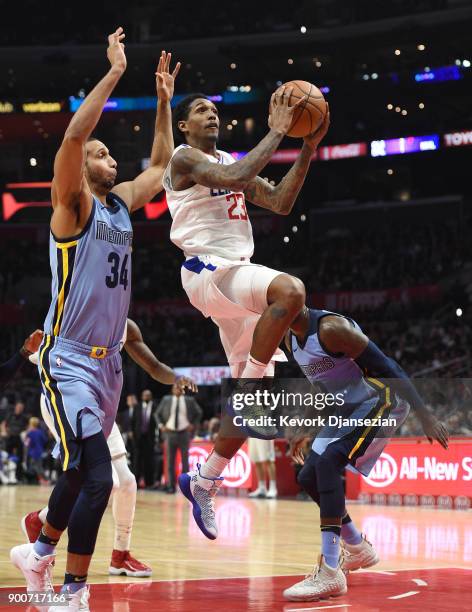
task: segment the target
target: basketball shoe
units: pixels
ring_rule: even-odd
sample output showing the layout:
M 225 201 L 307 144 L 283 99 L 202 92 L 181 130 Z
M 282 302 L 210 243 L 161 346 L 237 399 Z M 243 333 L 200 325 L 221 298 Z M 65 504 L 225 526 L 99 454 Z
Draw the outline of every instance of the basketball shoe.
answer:
M 125 575 L 129 577 L 149 577 L 152 573 L 152 569 L 131 556 L 130 551 L 120 551 L 115 549 L 113 550 L 109 569 L 109 574 L 114 575 Z
M 374 547 L 366 538 L 363 533 L 361 543 L 354 545 L 349 544 L 341 540 L 341 544 L 343 548 L 343 552 L 340 558 L 340 567 L 346 575 L 349 571 L 354 571 L 363 568 L 368 568 L 378 563 L 380 559 Z
M 178 477 L 178 483 L 182 492 L 192 505 L 193 509 L 193 516 L 196 523 L 199 528 L 206 537 L 212 540 L 216 539 L 218 534 L 214 508 L 214 498 L 224 479 L 223 477 L 213 478 L 208 478 L 201 476 L 200 471 L 201 465 L 197 463 L 197 470 L 182 474 Z
M 39 517 L 39 511 L 35 511 L 28 514 L 23 517 L 21 521 L 21 527 L 26 537 L 28 542 L 36 542 L 40 534 L 43 525 Z
M 10 552 L 10 558 L 12 562 L 23 574 L 26 580 L 27 586 L 27 592 L 38 591 L 44 592 L 53 591 L 52 578 L 52 570 L 55 554 L 40 556 L 33 549 L 34 543 L 29 543 L 13 547 Z
M 48 612 L 90 612 L 89 603 L 90 593 L 88 584 L 79 590 L 73 593 L 69 592 L 67 588 L 63 591 L 60 592 L 67 595 L 68 601 L 67 605 L 60 605 L 50 606 Z
M 323 555 L 320 555 L 318 565 L 316 565 L 312 573 L 307 575 L 303 580 L 286 589 L 283 594 L 286 599 L 292 601 L 317 601 L 324 598 L 341 596 L 347 592 L 347 585 L 346 578 L 339 565 L 335 568 L 329 567 L 325 562 Z

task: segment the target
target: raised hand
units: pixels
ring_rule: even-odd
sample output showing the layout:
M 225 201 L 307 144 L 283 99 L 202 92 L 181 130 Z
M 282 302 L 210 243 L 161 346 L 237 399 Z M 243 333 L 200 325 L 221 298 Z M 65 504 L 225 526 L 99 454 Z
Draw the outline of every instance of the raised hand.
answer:
M 311 438 L 307 436 L 302 433 L 298 433 L 290 441 L 289 454 L 296 464 L 303 465 L 305 460 L 304 449 L 311 440 Z
M 328 104 L 327 106 L 327 111 L 322 123 L 318 129 L 312 134 L 304 138 L 304 142 L 313 149 L 313 150 L 317 148 L 319 144 L 326 134 L 329 128 L 330 122 L 330 112 Z
M 195 382 L 191 378 L 183 376 L 178 376 L 175 381 L 175 385 L 180 389 L 183 394 L 185 394 L 185 390 L 187 389 L 193 392 L 198 392 L 198 388 Z
M 157 95 L 159 100 L 167 102 L 171 100 L 174 92 L 174 83 L 180 69 L 181 63 L 178 61 L 172 73 L 169 72 L 172 55 L 171 53 L 167 53 L 163 50 L 159 59 L 156 73 L 156 85 Z
M 448 449 L 448 439 L 449 435 L 447 430 L 445 426 L 433 415 L 428 414 L 421 419 L 421 424 L 425 435 L 431 444 L 432 444 L 434 440 L 438 441 L 444 449 Z
M 293 105 L 289 107 L 289 101 L 294 87 L 286 87 L 282 86 L 273 93 L 271 97 L 270 103 L 268 124 L 271 129 L 286 134 L 289 130 L 292 124 L 294 112 L 300 106 L 305 103 L 307 96 L 305 96 L 300 99 Z
M 110 63 L 113 68 L 116 68 L 124 72 L 126 68 L 127 64 L 126 56 L 124 51 L 125 45 L 121 42 L 125 37 L 125 35 L 122 27 L 118 27 L 116 31 L 108 36 L 108 41 L 107 56 Z

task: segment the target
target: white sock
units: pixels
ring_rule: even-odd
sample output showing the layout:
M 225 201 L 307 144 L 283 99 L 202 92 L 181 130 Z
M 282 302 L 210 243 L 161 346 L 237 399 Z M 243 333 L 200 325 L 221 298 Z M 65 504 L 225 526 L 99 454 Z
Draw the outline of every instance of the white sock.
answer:
M 45 524 L 48 511 L 48 506 L 47 506 L 41 510 L 38 514 L 38 516 L 43 525 Z
M 274 491 L 278 490 L 277 489 L 276 482 L 277 481 L 271 480 L 269 484 L 269 490 Z
M 202 477 L 209 478 L 216 478 L 220 476 L 231 460 L 224 457 L 213 451 L 208 458 L 206 462 L 201 466 L 200 473 Z
M 250 355 L 247 361 L 244 369 L 242 373 L 241 378 L 259 379 L 264 377 L 264 374 L 268 364 L 264 364 L 258 361 Z
M 113 514 L 115 525 L 114 550 L 125 551 L 130 550 L 130 543 L 135 511 L 136 501 L 136 479 L 129 469 L 126 456 L 122 456 L 112 461 L 113 466 L 118 476 L 119 482 L 118 488 L 114 490 L 112 504 Z

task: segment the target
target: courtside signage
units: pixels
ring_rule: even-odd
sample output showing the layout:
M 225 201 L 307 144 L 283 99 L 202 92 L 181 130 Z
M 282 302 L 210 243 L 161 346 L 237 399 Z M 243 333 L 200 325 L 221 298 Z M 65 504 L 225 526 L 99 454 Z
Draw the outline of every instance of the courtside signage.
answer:
M 436 444 L 393 441 L 389 445 L 387 451 L 380 456 L 368 477 L 362 477 L 360 492 L 375 492 L 407 494 L 426 495 L 443 495 L 472 497 L 472 449 L 470 441 L 453 441 L 447 451 Z

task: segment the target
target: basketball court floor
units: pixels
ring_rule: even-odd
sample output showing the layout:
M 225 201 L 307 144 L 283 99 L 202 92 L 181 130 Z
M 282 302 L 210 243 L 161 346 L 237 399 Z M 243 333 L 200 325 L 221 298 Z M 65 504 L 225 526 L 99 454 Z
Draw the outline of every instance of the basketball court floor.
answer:
M 332 609 L 343 612 L 442 610 L 472 610 L 472 530 L 471 511 L 447 510 L 416 507 L 395 507 L 354 504 L 348 507 L 351 516 L 375 545 L 382 561 L 371 570 L 352 573 L 348 578 L 349 592 L 343 597 L 317 602 L 294 603 L 283 600 L 282 591 L 312 569 L 319 550 L 319 522 L 317 509 L 312 503 L 292 500 L 252 500 L 245 497 L 221 496 L 217 499 L 217 517 L 220 534 L 216 541 L 208 541 L 194 525 L 187 502 L 182 496 L 140 491 L 138 501 L 131 551 L 154 568 L 152 580 L 107 576 L 108 564 L 113 542 L 113 521 L 110 507 L 104 517 L 89 577 L 91 585 L 91 611 L 130 612 L 161 610 L 172 612 L 241 611 L 267 612 Z M 0 611 L 16 609 L 5 605 L 7 593 L 24 593 L 22 577 L 9 562 L 9 548 L 24 540 L 19 524 L 23 515 L 48 503 L 49 487 L 0 487 Z M 66 536 L 58 547 L 58 557 L 55 568 L 55 584 L 61 584 L 65 567 Z

